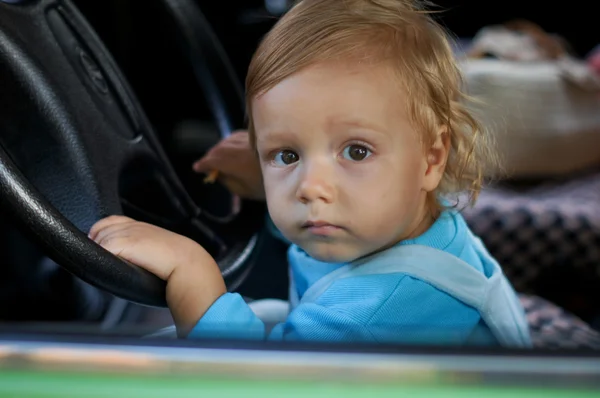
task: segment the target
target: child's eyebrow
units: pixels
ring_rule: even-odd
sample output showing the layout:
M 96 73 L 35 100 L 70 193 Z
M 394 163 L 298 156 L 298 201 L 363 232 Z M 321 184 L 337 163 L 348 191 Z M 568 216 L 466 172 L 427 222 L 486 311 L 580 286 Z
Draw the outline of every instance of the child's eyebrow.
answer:
M 288 131 L 278 130 L 273 130 L 271 131 L 264 131 L 256 135 L 256 142 L 259 143 L 273 142 L 277 142 L 285 140 L 289 140 L 294 134 Z
M 375 133 L 384 134 L 386 130 L 383 127 L 368 121 L 363 120 L 359 119 L 333 119 L 329 121 L 330 127 L 335 128 L 343 127 L 348 128 L 355 128 L 368 130 Z

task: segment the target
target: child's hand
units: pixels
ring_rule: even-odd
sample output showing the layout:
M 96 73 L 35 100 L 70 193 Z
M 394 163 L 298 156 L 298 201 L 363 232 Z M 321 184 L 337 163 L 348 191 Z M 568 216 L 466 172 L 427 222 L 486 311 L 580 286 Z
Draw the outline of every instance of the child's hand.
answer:
M 110 252 L 128 261 L 146 269 L 167 282 L 172 273 L 177 267 L 189 265 L 205 256 L 211 257 L 198 245 L 189 239 L 153 225 L 139 222 L 126 217 L 116 216 L 111 216 L 100 221 L 93 226 L 89 234 L 90 238 Z
M 265 196 L 260 166 L 258 159 L 250 145 L 249 139 L 249 135 L 247 131 L 237 131 L 221 141 L 216 145 L 202 158 L 194 163 L 193 167 L 196 172 L 207 174 L 214 170 L 219 171 L 218 180 L 233 193 L 243 198 L 258 200 L 264 200 Z
M 155 226 L 120 216 L 111 216 L 96 223 L 90 231 L 89 237 L 110 252 L 151 272 L 167 282 L 166 299 L 180 334 L 187 334 L 195 325 L 216 299 L 227 291 L 218 266 L 210 254 L 194 241 L 185 237 Z

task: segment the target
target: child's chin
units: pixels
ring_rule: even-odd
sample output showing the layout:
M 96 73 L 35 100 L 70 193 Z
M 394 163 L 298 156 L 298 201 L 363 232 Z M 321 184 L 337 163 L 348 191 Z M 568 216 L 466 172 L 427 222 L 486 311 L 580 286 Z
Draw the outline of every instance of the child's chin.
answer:
M 323 244 L 310 244 L 309 247 L 303 247 L 303 250 L 314 259 L 321 262 L 332 263 L 345 263 L 350 262 L 362 256 L 353 250 L 346 248 L 341 245 Z

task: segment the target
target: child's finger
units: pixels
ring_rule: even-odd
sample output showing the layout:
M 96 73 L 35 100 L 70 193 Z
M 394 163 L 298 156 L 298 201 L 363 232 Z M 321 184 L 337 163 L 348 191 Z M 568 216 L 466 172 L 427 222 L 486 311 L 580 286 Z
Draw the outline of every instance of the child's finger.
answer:
M 90 239 L 95 240 L 98 233 L 102 230 L 112 225 L 127 223 L 133 222 L 135 221 L 127 217 L 121 216 L 110 216 L 102 219 L 92 226 L 88 235 Z
M 105 241 L 117 236 L 128 235 L 134 226 L 140 224 L 136 222 L 130 222 L 128 223 L 118 223 L 106 226 L 97 232 L 93 239 L 98 245 L 104 246 Z

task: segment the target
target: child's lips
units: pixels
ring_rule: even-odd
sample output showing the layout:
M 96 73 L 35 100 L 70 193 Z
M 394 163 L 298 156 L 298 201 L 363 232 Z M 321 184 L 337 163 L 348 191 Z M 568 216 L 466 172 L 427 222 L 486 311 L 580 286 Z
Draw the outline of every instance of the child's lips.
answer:
M 317 235 L 326 236 L 336 232 L 342 229 L 341 227 L 327 222 L 325 221 L 317 220 L 315 221 L 308 221 L 303 224 L 302 228 L 307 230 L 311 233 Z

